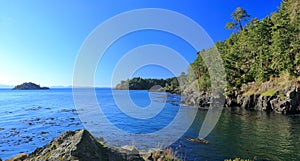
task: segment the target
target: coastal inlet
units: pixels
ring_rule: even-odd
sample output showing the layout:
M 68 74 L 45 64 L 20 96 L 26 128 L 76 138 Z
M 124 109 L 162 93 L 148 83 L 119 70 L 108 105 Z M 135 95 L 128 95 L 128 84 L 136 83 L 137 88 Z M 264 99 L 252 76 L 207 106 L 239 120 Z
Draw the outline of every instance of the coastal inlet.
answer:
M 251 159 L 256 158 L 260 160 L 295 160 L 299 159 L 300 140 L 299 136 L 300 130 L 300 117 L 296 115 L 287 116 L 273 113 L 259 112 L 249 112 L 237 109 L 230 111 L 225 109 L 218 123 L 210 135 L 204 139 L 208 140 L 208 144 L 201 144 L 189 141 L 185 138 L 193 138 L 197 137 L 204 118 L 206 114 L 206 110 L 198 110 L 197 115 L 190 129 L 176 142 L 170 146 L 174 151 L 177 158 L 184 160 L 221 160 L 238 157 Z M 0 159 L 9 159 L 15 155 L 23 152 L 27 154 L 33 152 L 36 148 L 44 146 L 61 134 L 68 130 L 84 129 L 84 128 L 77 114 L 86 111 L 82 110 L 76 110 L 74 106 L 72 94 L 72 89 L 29 90 L 20 90 L 0 89 Z M 170 122 L 179 110 L 180 95 L 170 94 L 166 97 L 167 102 L 161 116 L 151 120 L 146 124 L 138 120 L 130 119 L 117 108 L 111 98 L 112 94 L 111 89 L 96 89 L 97 97 L 104 106 L 101 107 L 110 121 L 115 123 L 118 128 L 128 130 L 128 135 L 141 134 L 148 138 L 147 134 L 162 128 Z M 102 133 L 94 137 L 102 137 L 106 140 L 111 140 L 105 144 L 116 146 L 133 145 L 132 140 L 126 140 L 127 136 L 121 136 L 117 133 L 113 133 L 105 130 L 105 124 L 103 126 Z M 131 97 L 134 103 L 143 107 L 150 103 L 149 94 L 146 90 L 130 91 Z M 161 101 L 160 94 L 158 92 L 156 101 Z M 165 136 L 156 136 L 165 138 L 174 134 L 170 133 Z M 193 107 L 183 106 L 187 111 Z M 148 147 L 147 142 L 144 142 L 144 149 Z M 92 117 L 90 124 L 93 124 Z M 173 132 L 177 132 L 175 127 Z M 125 91 L 119 91 L 120 94 Z M 183 124 L 186 121 L 182 119 Z M 159 149 L 159 142 L 157 146 Z

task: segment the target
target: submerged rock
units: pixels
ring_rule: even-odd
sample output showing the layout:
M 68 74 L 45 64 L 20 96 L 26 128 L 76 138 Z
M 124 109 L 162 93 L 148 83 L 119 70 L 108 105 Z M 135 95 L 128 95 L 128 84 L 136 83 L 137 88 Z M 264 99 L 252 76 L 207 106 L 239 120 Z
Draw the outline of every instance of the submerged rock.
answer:
M 200 143 L 204 144 L 208 144 L 209 143 L 208 140 L 201 138 L 195 138 L 185 137 L 185 139 L 191 142 Z

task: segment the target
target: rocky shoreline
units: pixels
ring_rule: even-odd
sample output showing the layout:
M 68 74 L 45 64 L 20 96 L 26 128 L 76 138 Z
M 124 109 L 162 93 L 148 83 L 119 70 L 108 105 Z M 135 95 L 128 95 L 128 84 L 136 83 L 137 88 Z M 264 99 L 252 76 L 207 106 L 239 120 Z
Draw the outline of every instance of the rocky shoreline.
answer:
M 261 111 L 274 112 L 284 114 L 300 114 L 300 87 L 298 84 L 291 82 L 286 83 L 286 82 L 281 83 L 274 81 L 270 81 L 258 85 L 254 83 L 251 83 L 243 86 L 239 92 L 235 92 L 235 94 L 225 96 L 225 103 L 224 107 L 229 108 L 239 108 L 247 110 L 257 111 Z M 198 107 L 202 109 L 206 109 L 209 107 L 210 103 L 213 98 L 209 92 L 197 92 L 193 89 L 187 87 L 182 90 L 183 99 L 182 103 L 187 105 L 194 106 Z
M 6 160 L 7 161 L 64 161 L 70 160 L 83 161 L 128 161 L 126 160 L 135 161 L 152 161 L 160 159 L 161 161 L 166 160 L 170 160 L 177 161 L 177 159 L 170 156 L 171 151 L 164 151 L 159 149 L 148 152 L 142 151 L 137 149 L 133 146 L 113 147 L 106 146 L 103 139 L 94 137 L 86 130 L 80 130 L 72 131 L 68 131 L 62 134 L 43 147 L 41 148 L 37 148 L 35 151 L 28 155 L 24 153 L 19 154 L 10 159 Z

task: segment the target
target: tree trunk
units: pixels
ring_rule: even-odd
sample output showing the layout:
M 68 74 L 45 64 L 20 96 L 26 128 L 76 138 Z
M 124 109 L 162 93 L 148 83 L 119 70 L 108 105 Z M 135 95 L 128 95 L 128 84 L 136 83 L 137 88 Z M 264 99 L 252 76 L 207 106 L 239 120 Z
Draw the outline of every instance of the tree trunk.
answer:
M 241 32 L 243 29 L 243 27 L 240 20 L 238 20 L 238 22 Z

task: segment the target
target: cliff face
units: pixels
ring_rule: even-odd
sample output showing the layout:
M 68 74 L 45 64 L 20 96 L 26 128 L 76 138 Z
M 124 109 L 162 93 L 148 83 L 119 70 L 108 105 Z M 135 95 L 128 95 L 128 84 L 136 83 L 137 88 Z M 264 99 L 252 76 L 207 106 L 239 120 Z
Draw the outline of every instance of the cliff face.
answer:
M 293 114 L 300 113 L 300 82 L 296 80 L 284 80 L 281 78 L 273 80 L 259 84 L 260 83 L 250 83 L 243 86 L 241 90 L 236 92 L 235 94 L 226 96 L 225 104 L 224 106 L 228 108 L 237 107 L 247 110 L 252 110 L 273 112 L 285 114 Z M 181 92 L 184 96 L 183 103 L 189 105 L 196 106 L 200 108 L 205 108 L 209 107 L 211 100 L 213 99 L 209 92 L 199 92 L 192 89 L 192 88 L 187 87 Z
M 233 101 L 242 108 L 249 110 L 272 111 L 279 113 L 288 114 L 300 113 L 300 87 L 298 81 L 292 82 L 294 81 L 285 81 L 281 79 L 273 80 L 260 84 L 262 85 L 251 84 L 245 85 L 244 89 L 242 89 L 241 93 L 237 95 Z M 229 106 L 230 108 L 230 104 L 226 104 Z
M 27 82 L 29 83 L 24 83 L 20 85 L 15 86 L 12 90 L 45 90 L 50 88 L 47 87 L 40 87 L 40 85 L 35 84 L 31 82 Z

